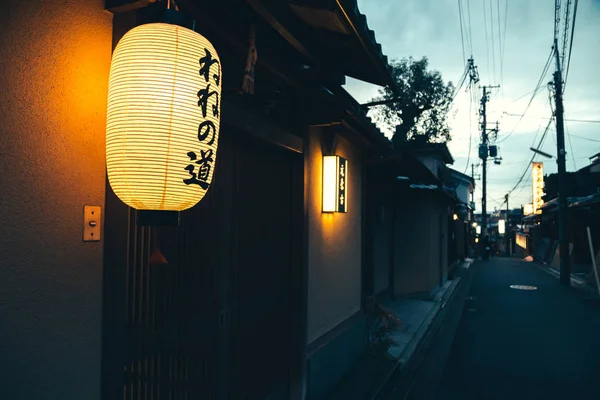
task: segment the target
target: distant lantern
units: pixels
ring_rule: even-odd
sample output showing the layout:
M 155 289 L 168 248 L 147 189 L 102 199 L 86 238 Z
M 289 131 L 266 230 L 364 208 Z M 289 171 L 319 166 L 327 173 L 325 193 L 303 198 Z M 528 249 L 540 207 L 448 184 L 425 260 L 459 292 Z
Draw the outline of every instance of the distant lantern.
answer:
M 501 235 L 505 234 L 506 227 L 505 222 L 506 221 L 502 219 L 498 221 L 498 233 Z
M 323 156 L 323 212 L 347 212 L 347 185 L 348 163 L 346 159 L 338 156 Z
M 108 93 L 106 153 L 107 171 L 110 184 L 116 195 L 129 206 L 139 210 L 181 211 L 192 207 L 202 199 L 211 185 L 216 158 L 220 123 L 221 67 L 217 52 L 208 40 L 194 31 L 181 26 L 164 23 L 151 23 L 139 26 L 126 33 L 116 46 L 111 63 Z

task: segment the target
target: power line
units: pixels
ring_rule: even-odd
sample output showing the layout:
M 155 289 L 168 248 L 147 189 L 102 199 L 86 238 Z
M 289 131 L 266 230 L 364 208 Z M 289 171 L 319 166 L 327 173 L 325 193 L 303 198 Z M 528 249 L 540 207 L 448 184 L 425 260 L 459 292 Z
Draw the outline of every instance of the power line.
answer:
M 575 155 L 573 149 L 572 145 L 571 136 L 568 129 L 566 122 L 564 125 L 566 130 L 570 148 L 571 154 L 571 158 L 573 162 L 574 169 L 576 172 L 577 168 L 576 163 L 574 155 Z
M 462 173 L 466 173 L 468 169 L 469 165 L 472 146 L 472 111 L 473 97 L 473 93 L 474 92 L 470 91 L 469 102 L 469 147 L 467 160 L 464 172 Z
M 585 140 L 592 142 L 600 143 L 600 140 L 588 138 L 586 137 L 574 134 L 571 134 L 569 135 L 580 139 Z
M 515 185 L 508 193 L 510 195 L 517 187 L 522 181 L 526 174 L 529 169 L 529 167 L 534 160 L 537 154 L 535 153 L 534 153 L 530 161 L 527 165 L 525 170 Z M 548 131 L 552 122 L 553 118 L 550 118 L 547 125 L 545 130 L 538 144 L 537 149 L 540 149 L 541 145 L 542 145 Z
M 503 63 L 505 53 L 506 39 L 507 25 L 508 13 L 507 15 L 508 9 L 508 0 L 505 0 L 504 27 L 503 38 L 502 51 L 502 55 L 501 57 Z
M 563 119 L 566 121 L 573 122 L 590 123 L 600 123 L 600 120 L 591 120 L 573 119 Z
M 554 39 L 558 41 L 559 27 L 560 19 L 561 1 L 559 0 L 555 0 L 555 11 L 554 32 Z
M 486 48 L 487 60 L 487 72 L 489 76 L 490 74 L 489 51 L 488 33 L 487 24 L 487 22 L 486 1 L 487 0 L 483 0 L 482 4 L 483 4 L 484 21 L 485 35 Z
M 463 14 L 462 9 L 461 0 L 458 0 L 459 17 L 460 23 L 461 42 L 462 46 L 462 51 L 463 59 L 465 63 L 465 68 L 466 66 L 466 62 L 465 47 L 463 29 Z
M 465 67 L 465 69 L 462 76 L 461 76 L 459 85 L 456 88 L 454 93 L 452 97 L 451 103 L 453 103 L 461 89 L 465 81 L 469 71 L 469 67 Z
M 490 16 L 491 35 L 492 61 L 493 71 L 494 83 L 497 83 L 496 78 L 496 71 L 495 50 L 495 41 L 494 30 L 493 9 L 493 5 L 492 0 L 489 0 Z
M 578 0 L 575 0 L 574 7 L 573 16 L 573 20 L 572 22 L 570 42 L 568 59 L 563 86 L 563 92 L 564 94 L 564 89 L 566 85 L 566 81 L 568 76 L 571 58 L 572 51 L 573 41 L 575 26 L 577 11 L 578 4 Z
M 470 12 L 470 1 L 467 1 L 467 6 L 468 22 L 469 42 L 470 48 L 470 52 L 471 56 L 473 56 L 473 52 L 472 33 L 471 17 Z
M 511 104 L 516 102 L 521 99 L 535 92 L 535 88 L 534 90 L 528 92 L 518 97 L 511 101 Z M 521 115 L 513 114 L 515 115 L 519 116 Z M 511 115 L 513 115 L 512 114 L 508 114 Z M 509 113 L 504 113 L 507 114 Z
M 571 0 L 567 0 L 565 8 L 565 14 L 564 27 L 563 38 L 562 45 L 563 43 L 562 52 L 560 55 L 561 60 L 560 64 L 564 67 L 565 63 L 566 51 L 568 39 L 570 19 Z
M 500 5 L 500 0 L 496 0 L 497 10 L 497 14 L 498 36 L 499 49 L 500 67 L 500 82 L 502 89 L 502 95 L 504 99 L 504 94 L 503 71 L 503 57 L 502 42 L 501 29 L 502 31 L 500 20 L 501 22 Z
M 542 122 L 541 120 L 536 131 L 536 133 L 532 141 L 531 146 L 533 147 L 540 131 L 542 126 Z
M 564 121 L 574 122 L 585 123 L 600 123 L 600 120 L 580 119 L 574 119 L 570 118 L 568 119 L 564 119 Z M 525 115 L 523 114 L 517 114 L 504 112 L 503 114 L 508 116 L 521 117 Z M 528 116 L 525 118 L 545 119 L 548 117 L 534 116 Z
M 552 57 L 554 53 L 554 47 L 552 47 L 547 61 L 540 77 L 532 95 L 523 113 L 519 119 L 517 123 L 511 132 L 502 140 L 497 142 L 498 144 L 503 142 L 507 140 L 515 131 L 525 115 L 531 104 L 533 100 L 536 96 L 547 73 L 552 60 Z

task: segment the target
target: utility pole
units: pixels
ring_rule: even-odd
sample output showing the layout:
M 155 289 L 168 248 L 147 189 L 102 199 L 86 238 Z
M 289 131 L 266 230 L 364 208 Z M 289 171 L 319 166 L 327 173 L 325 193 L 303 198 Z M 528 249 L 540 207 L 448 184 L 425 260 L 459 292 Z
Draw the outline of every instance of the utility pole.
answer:
M 554 74 L 554 83 L 556 108 L 555 112 L 556 116 L 557 144 L 558 182 L 558 203 L 559 207 L 558 214 L 558 225 L 560 260 L 560 281 L 562 285 L 570 286 L 570 264 L 567 233 L 567 208 L 566 181 L 566 157 L 564 133 L 564 123 L 563 116 L 564 112 L 562 94 L 562 76 L 558 46 L 558 42 L 555 37 L 554 43 L 556 60 L 556 70 Z
M 479 148 L 479 156 L 482 160 L 482 221 L 481 236 L 485 237 L 487 230 L 487 160 L 489 153 L 487 127 L 486 105 L 489 100 L 489 89 L 495 88 L 499 88 L 499 84 L 495 86 L 483 86 L 480 115 L 482 116 L 481 133 L 481 140 L 482 142 Z

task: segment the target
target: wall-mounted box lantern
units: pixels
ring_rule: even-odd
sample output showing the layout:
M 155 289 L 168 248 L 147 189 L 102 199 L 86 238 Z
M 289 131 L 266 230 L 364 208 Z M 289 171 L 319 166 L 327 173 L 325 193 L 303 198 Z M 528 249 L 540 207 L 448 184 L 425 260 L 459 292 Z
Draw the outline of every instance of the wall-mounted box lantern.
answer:
M 348 161 L 342 157 L 336 156 L 323 156 L 323 212 L 347 212 L 348 194 L 347 187 L 348 165 Z
M 141 212 L 142 225 L 151 224 L 149 214 L 162 214 L 163 225 L 173 218 L 164 218 L 164 214 L 175 214 L 178 222 L 178 212 L 192 207 L 202 199 L 211 185 L 217 153 L 220 121 L 221 67 L 217 52 L 208 40 L 193 30 L 171 23 L 148 23 L 136 27 L 126 33 L 115 48 L 110 69 L 107 114 L 106 158 L 108 179 L 115 193 L 125 204 Z

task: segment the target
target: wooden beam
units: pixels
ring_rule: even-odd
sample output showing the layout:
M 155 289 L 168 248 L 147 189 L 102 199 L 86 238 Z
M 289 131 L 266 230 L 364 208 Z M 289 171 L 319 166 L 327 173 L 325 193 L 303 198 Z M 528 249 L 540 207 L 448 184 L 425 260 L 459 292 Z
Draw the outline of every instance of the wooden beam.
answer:
M 302 154 L 304 145 L 304 139 L 284 129 L 265 119 L 262 119 L 252 112 L 234 103 L 223 101 L 222 106 L 222 123 L 251 134 L 263 140 L 271 143 L 283 148 Z
M 137 9 L 143 8 L 147 6 L 152 3 L 156 3 L 156 0 L 105 0 L 105 9 L 112 13 L 120 13 Z
M 312 55 L 300 41 L 271 13 L 268 10 L 261 2 L 260 0 L 248 0 L 248 2 L 255 11 L 259 14 L 277 31 L 299 52 L 307 58 L 311 60 L 314 59 Z
M 189 12 L 198 22 L 197 26 L 205 26 L 212 31 L 218 34 L 224 42 L 228 43 L 232 49 L 235 49 L 238 53 L 247 54 L 248 50 L 248 46 L 247 41 L 243 41 L 234 34 L 225 29 L 216 21 L 204 12 L 203 8 L 198 3 L 191 0 L 176 0 L 180 9 Z M 299 88 L 303 86 L 298 82 L 297 77 L 289 73 L 290 68 L 283 66 L 275 60 L 277 58 L 267 55 L 263 51 L 257 59 L 257 66 L 264 68 L 280 81 L 293 88 Z M 287 72 L 282 72 L 284 70 Z

